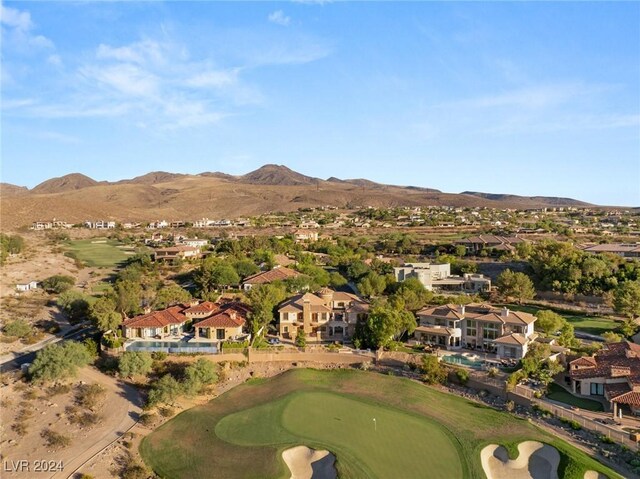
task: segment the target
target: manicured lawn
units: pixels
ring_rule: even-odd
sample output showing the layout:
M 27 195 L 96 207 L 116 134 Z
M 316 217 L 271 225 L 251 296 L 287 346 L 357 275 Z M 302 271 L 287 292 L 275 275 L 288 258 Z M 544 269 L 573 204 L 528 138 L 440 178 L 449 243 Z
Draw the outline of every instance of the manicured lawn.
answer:
M 425 470 L 432 471 L 429 477 L 446 479 L 463 476 L 463 465 L 455 438 L 438 424 L 422 416 L 408 414 L 397 409 L 369 403 L 346 396 L 325 392 L 301 392 L 291 394 L 275 403 L 271 403 L 227 416 L 218 423 L 215 430 L 218 437 L 229 442 L 249 446 L 287 443 L 291 445 L 304 444 L 320 449 L 335 451 L 340 459 L 338 465 L 341 477 L 395 477 L 400 469 L 404 478 L 422 478 Z M 439 451 L 437 455 L 424 455 L 425 450 Z M 390 447 L 390 444 L 402 444 L 402 447 Z
M 585 398 L 575 396 L 562 387 L 552 382 L 549 386 L 547 396 L 550 399 L 560 402 L 583 409 L 593 411 L 604 411 L 603 406 L 600 402 Z
M 573 325 L 576 331 L 581 331 L 589 334 L 600 335 L 607 331 L 612 331 L 618 328 L 618 322 L 603 317 L 579 315 L 570 314 L 565 312 L 560 313 L 567 321 Z M 527 312 L 535 315 L 538 311 L 551 308 L 538 307 L 527 305 L 521 305 L 509 304 L 508 307 L 513 310 Z
M 66 246 L 68 255 L 91 267 L 114 267 L 135 253 L 132 248 L 123 248 L 121 243 L 117 241 L 104 238 L 94 238 L 87 240 L 78 240 L 68 242 Z
M 248 381 L 206 404 L 183 412 L 144 438 L 139 449 L 143 458 L 159 477 L 168 479 L 189 478 L 288 478 L 290 474 L 281 457 L 282 450 L 297 444 L 329 449 L 336 455 L 340 478 L 410 477 L 485 478 L 480 461 L 480 450 L 489 443 L 510 445 L 528 439 L 544 441 L 558 448 L 563 457 L 558 476 L 570 479 L 582 479 L 585 471 L 591 469 L 604 473 L 611 479 L 621 477 L 570 445 L 548 434 L 525 421 L 454 395 L 447 394 L 410 380 L 368 372 L 353 370 L 322 371 L 309 369 L 294 369 L 268 380 Z

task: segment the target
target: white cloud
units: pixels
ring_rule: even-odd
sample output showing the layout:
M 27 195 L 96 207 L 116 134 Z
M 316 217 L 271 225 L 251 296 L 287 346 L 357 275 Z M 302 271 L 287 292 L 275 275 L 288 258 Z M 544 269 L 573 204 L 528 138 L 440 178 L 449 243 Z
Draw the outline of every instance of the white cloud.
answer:
M 60 56 L 61 55 L 54 54 L 53 55 L 49 55 L 48 59 L 47 57 L 47 62 L 52 65 L 57 66 L 62 66 L 62 60 Z
M 15 28 L 24 32 L 29 31 L 33 26 L 29 12 L 20 12 L 19 10 L 9 7 L 4 6 L 0 3 L 0 19 L 1 23 L 7 26 Z
M 64 134 L 52 131 L 43 131 L 35 134 L 34 136 L 41 139 L 53 141 L 66 144 L 76 144 L 80 143 L 80 139 L 74 136 Z
M 138 97 L 147 97 L 159 94 L 159 80 L 156 76 L 142 68 L 129 64 L 114 64 L 116 65 L 84 67 L 80 70 L 80 74 L 88 80 L 96 80 L 103 85 L 109 88 L 125 95 L 130 95 Z
M 288 26 L 290 24 L 291 18 L 285 15 L 282 10 L 277 10 L 268 15 L 268 20 L 273 23 L 284 26 Z
M 130 45 L 121 47 L 113 47 L 109 45 L 100 44 L 96 52 L 97 59 L 107 59 L 140 64 L 150 63 L 161 64 L 165 62 L 165 51 L 166 47 L 154 41 L 146 40 L 140 42 L 136 42 Z
M 206 71 L 197 74 L 187 79 L 185 84 L 191 87 L 200 88 L 220 88 L 236 84 L 238 77 L 239 69 L 234 69 L 232 70 Z
M 35 35 L 31 33 L 35 26 L 32 21 L 30 13 L 26 11 L 22 11 L 0 4 L 0 23 L 6 27 L 6 31 L 8 38 L 12 43 L 20 48 L 29 48 L 46 49 L 55 48 L 54 43 L 48 38 L 42 35 Z M 3 37 L 5 34 L 5 29 L 3 29 Z

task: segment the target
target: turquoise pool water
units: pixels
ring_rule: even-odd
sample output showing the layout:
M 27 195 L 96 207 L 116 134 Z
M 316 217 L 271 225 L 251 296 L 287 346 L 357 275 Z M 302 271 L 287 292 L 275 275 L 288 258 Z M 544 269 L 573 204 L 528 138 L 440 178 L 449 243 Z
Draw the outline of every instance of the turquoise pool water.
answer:
M 482 360 L 473 359 L 460 354 L 449 355 L 443 356 L 442 360 L 450 364 L 459 365 L 468 367 L 476 369 L 481 369 L 483 362 Z
M 135 341 L 124 346 L 127 351 L 155 351 L 178 352 L 200 352 L 217 353 L 217 343 L 207 342 L 166 341 Z

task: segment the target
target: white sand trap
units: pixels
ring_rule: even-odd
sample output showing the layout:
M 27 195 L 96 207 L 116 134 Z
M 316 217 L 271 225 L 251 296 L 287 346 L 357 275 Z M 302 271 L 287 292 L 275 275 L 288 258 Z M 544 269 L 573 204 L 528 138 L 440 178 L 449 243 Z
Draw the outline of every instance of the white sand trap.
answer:
M 335 456 L 328 451 L 324 450 L 315 450 L 301 445 L 283 451 L 282 456 L 284 460 L 291 472 L 291 479 L 337 479 L 337 473 L 334 466 Z
M 584 479 L 608 479 L 608 477 L 602 474 L 592 470 L 585 472 L 584 477 Z
M 486 446 L 481 452 L 481 462 L 488 479 L 558 479 L 558 467 L 560 460 L 560 455 L 556 448 L 536 441 L 526 441 L 518 444 L 519 456 L 514 460 L 509 459 L 506 448 L 494 444 Z

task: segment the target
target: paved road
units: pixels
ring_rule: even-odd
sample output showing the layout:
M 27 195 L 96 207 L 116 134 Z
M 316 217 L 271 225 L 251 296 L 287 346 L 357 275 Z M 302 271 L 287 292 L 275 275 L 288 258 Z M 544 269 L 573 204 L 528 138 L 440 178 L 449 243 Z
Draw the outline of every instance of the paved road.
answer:
M 37 352 L 50 344 L 53 344 L 60 341 L 70 339 L 81 341 L 96 334 L 97 331 L 91 326 L 69 331 L 63 335 L 50 338 L 35 345 L 29 351 L 6 356 L 0 359 L 0 372 L 4 373 L 14 370 L 19 369 L 22 364 L 34 362 L 33 361 Z

